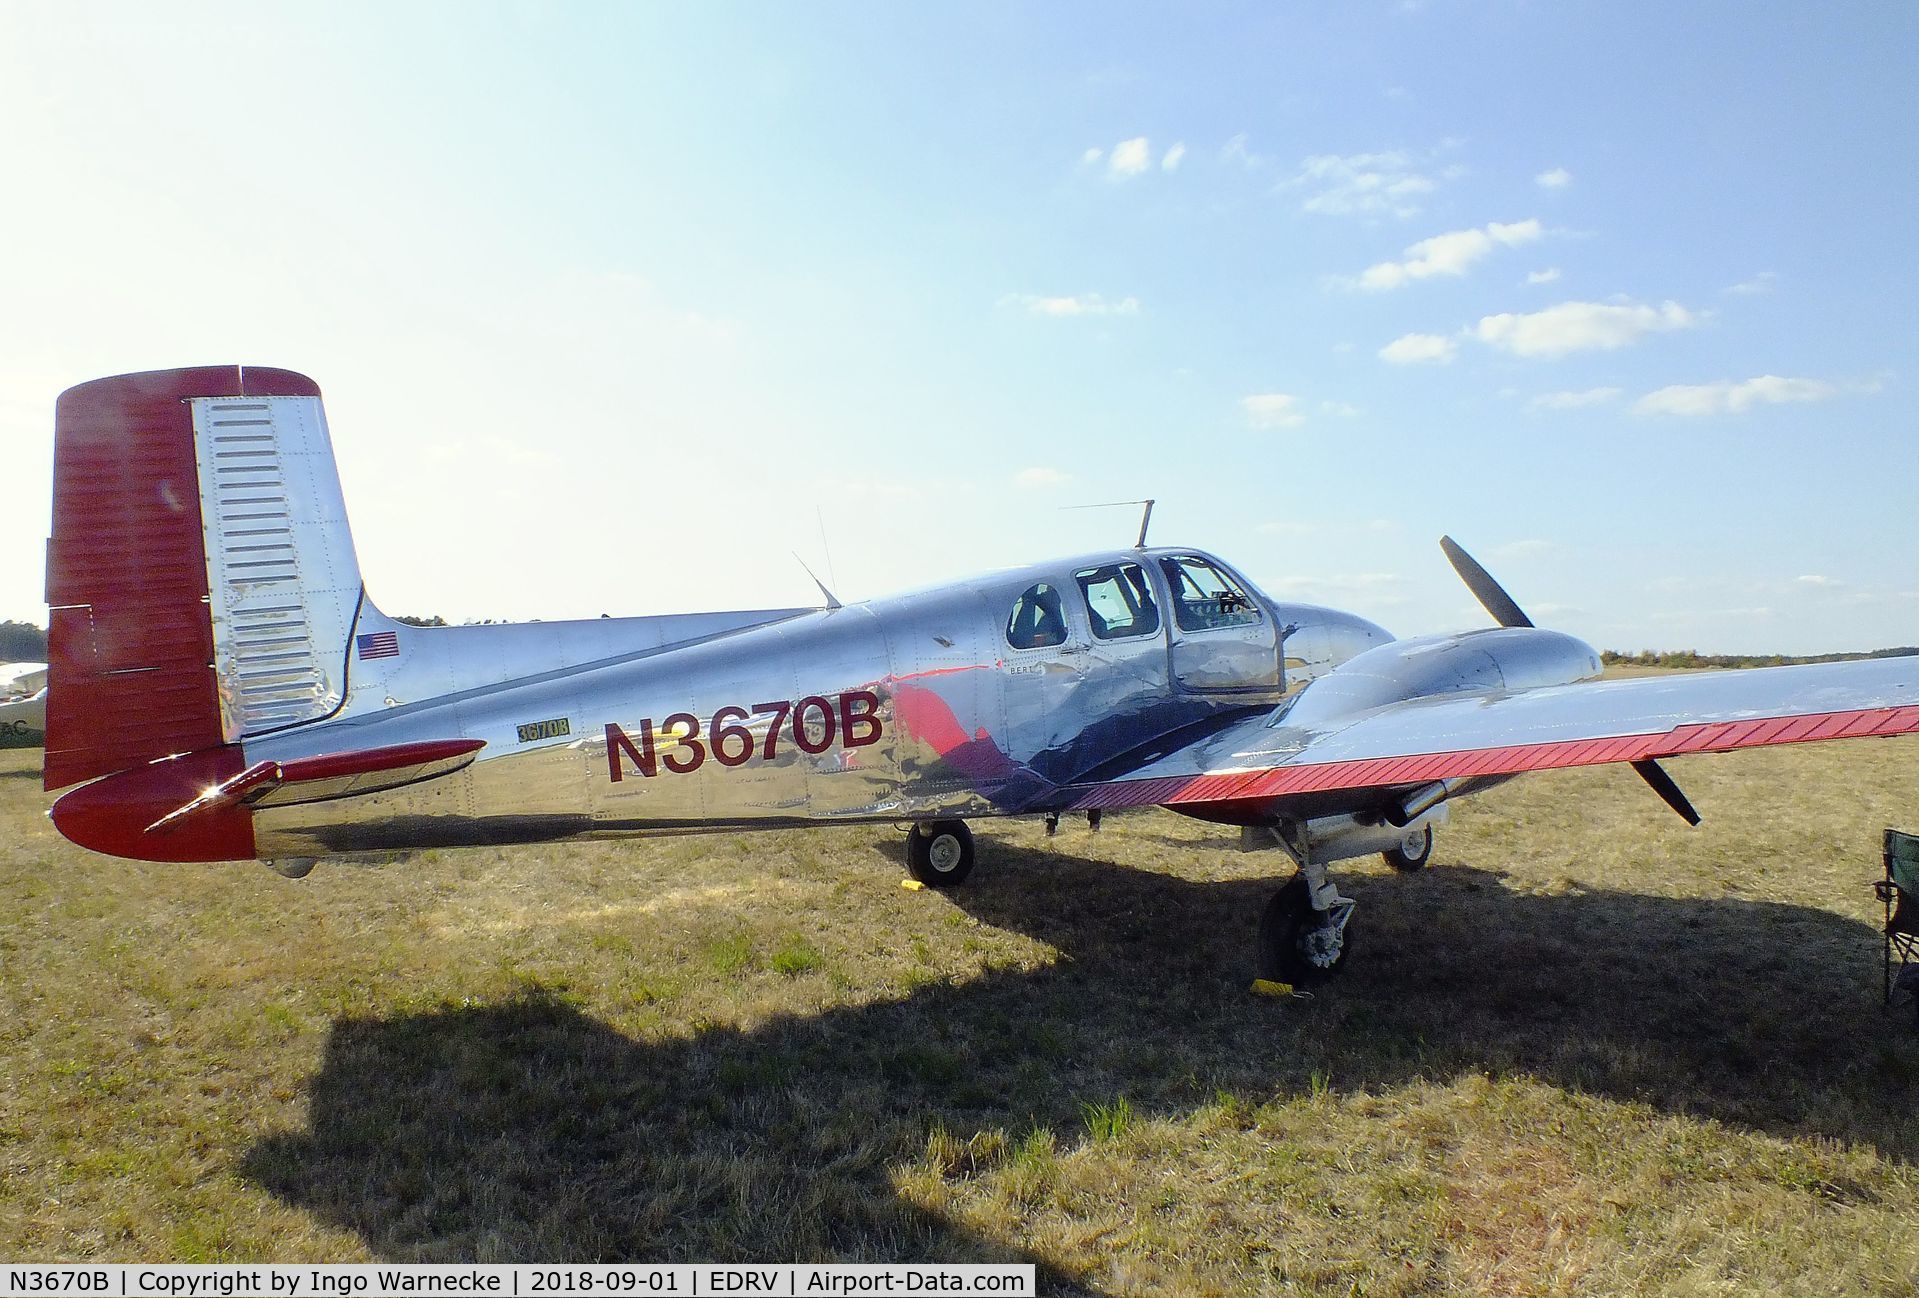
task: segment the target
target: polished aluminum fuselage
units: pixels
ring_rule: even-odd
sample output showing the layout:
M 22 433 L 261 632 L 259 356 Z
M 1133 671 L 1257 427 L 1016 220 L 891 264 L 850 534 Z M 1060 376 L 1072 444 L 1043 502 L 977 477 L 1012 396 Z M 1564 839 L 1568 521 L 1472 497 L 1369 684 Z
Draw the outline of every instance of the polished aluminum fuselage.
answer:
M 243 739 L 248 761 L 273 761 L 457 738 L 486 743 L 466 769 L 406 787 L 329 801 L 254 809 L 260 856 L 314 856 L 433 843 L 493 843 L 863 820 L 892 821 L 1042 812 L 1067 805 L 1069 785 L 1124 769 L 1235 718 L 1269 710 L 1338 664 L 1391 637 L 1368 621 L 1329 609 L 1273 602 L 1238 575 L 1260 613 L 1252 624 L 1187 630 L 1175 624 L 1160 555 L 1211 557 L 1187 548 L 1086 555 L 845 607 L 505 626 L 414 629 L 361 606 L 358 635 L 392 633 L 395 654 L 348 664 L 344 702 L 330 719 Z M 1074 574 L 1115 561 L 1137 563 L 1149 574 L 1163 616 L 1156 633 L 1122 639 L 1098 638 Z M 1043 580 L 1065 593 L 1066 640 L 1041 648 L 1015 648 L 1006 627 L 1019 593 Z

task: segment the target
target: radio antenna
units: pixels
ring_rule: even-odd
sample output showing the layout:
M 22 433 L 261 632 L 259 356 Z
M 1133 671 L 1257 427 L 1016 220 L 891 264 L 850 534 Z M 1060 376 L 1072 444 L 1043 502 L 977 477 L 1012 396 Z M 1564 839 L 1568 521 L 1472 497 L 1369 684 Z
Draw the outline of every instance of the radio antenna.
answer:
M 829 611 L 838 609 L 842 607 L 841 601 L 813 571 L 799 555 L 795 550 L 793 556 L 807 574 L 814 582 L 819 589 L 826 602 L 824 607 Z
M 1073 510 L 1131 506 L 1143 506 L 1138 535 L 1135 544 L 1135 548 L 1145 548 L 1147 536 L 1155 500 L 1149 498 L 1142 500 L 1107 502 L 1073 506 L 1064 506 L 1060 508 Z
M 823 516 L 823 509 L 816 503 L 816 516 L 821 542 L 829 577 L 835 586 L 839 584 L 830 551 Z

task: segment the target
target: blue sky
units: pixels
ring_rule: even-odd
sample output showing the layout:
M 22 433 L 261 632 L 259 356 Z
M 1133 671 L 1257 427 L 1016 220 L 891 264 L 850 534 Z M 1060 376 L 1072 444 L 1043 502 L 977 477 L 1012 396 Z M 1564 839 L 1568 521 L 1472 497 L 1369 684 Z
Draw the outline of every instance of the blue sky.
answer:
M 808 601 L 796 550 L 849 599 L 1132 538 L 1133 514 L 1061 506 L 1155 495 L 1154 540 L 1215 548 L 1274 594 L 1350 607 L 1405 635 L 1484 623 L 1433 542 L 1452 531 L 1536 617 L 1607 647 L 1809 652 L 1919 643 L 1919 444 L 1912 417 L 1917 9 L 1913 7 L 1428 3 L 1223 6 L 108 5 L 15 3 L 0 9 L 0 303 L 0 440 L 9 468 L 0 615 L 39 619 L 52 400 L 65 385 L 124 370 L 236 361 L 301 369 L 322 384 L 369 591 L 389 611 L 516 619 Z

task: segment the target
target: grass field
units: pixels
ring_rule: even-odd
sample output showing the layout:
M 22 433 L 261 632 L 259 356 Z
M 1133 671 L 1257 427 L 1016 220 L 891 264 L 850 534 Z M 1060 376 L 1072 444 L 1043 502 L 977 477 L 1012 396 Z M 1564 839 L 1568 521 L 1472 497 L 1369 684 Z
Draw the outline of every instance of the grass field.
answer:
M 981 824 L 981 867 L 956 894 L 903 891 L 900 840 L 886 828 L 422 854 L 386 868 L 327 866 L 294 883 L 256 866 L 144 865 L 91 856 L 62 842 L 45 819 L 35 752 L 0 753 L 0 1257 L 44 1259 L 1032 1259 L 1053 1291 L 1119 1294 L 1904 1294 L 1919 1275 L 1919 1037 L 1879 1007 L 1876 877 L 1881 826 L 1919 827 L 1919 739 L 1781 749 L 1671 763 L 1707 821 L 1690 831 L 1622 767 L 1534 776 L 1460 805 L 1427 872 L 1400 878 L 1372 859 L 1338 872 L 1361 905 L 1350 972 L 1313 1001 L 1248 996 L 1251 931 L 1284 859 L 1236 852 L 1236 834 L 1156 811 L 1045 837 L 1031 822 Z

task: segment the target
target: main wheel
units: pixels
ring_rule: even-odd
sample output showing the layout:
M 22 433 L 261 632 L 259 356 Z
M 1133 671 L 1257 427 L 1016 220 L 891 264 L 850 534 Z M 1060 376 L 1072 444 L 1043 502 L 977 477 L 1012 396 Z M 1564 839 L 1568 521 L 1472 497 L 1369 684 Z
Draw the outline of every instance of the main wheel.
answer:
M 1273 896 L 1261 917 L 1257 942 L 1256 976 L 1261 979 L 1308 987 L 1329 980 L 1343 967 L 1351 948 L 1350 923 L 1337 934 L 1324 934 L 1323 917 L 1311 907 L 1306 880 L 1296 877 Z
M 907 844 L 908 868 L 913 878 L 931 887 L 953 887 L 963 882 L 973 868 L 975 857 L 973 838 L 964 821 L 946 820 L 918 824 L 909 832 Z
M 1431 825 L 1427 824 L 1417 829 L 1408 829 L 1399 846 L 1386 850 L 1382 855 L 1387 864 L 1397 870 L 1405 872 L 1417 871 L 1425 867 L 1430 859 L 1433 845 L 1433 833 Z

